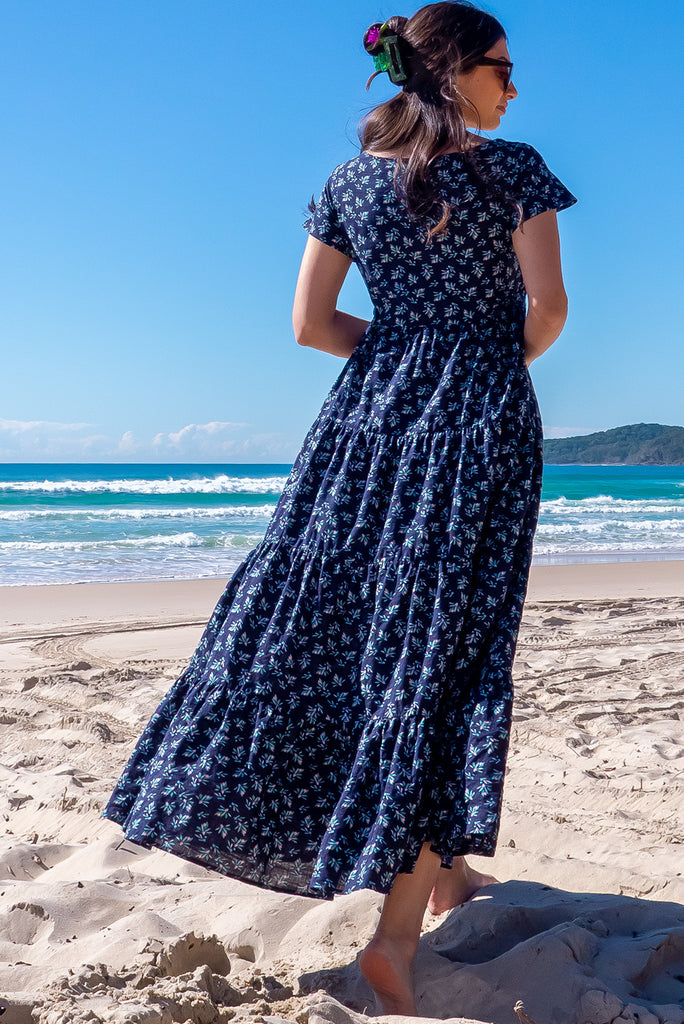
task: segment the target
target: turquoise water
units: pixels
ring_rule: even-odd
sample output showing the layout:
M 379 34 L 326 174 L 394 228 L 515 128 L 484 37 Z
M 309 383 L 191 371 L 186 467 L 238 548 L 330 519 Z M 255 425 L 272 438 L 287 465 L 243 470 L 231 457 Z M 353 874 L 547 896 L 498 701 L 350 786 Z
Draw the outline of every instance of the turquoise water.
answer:
M 220 465 L 0 464 L 0 584 L 34 584 L 228 576 L 262 536 L 291 466 L 287 465 Z M 533 555 L 536 563 L 606 561 L 672 557 L 684 558 L 684 467 L 546 466 L 540 518 Z

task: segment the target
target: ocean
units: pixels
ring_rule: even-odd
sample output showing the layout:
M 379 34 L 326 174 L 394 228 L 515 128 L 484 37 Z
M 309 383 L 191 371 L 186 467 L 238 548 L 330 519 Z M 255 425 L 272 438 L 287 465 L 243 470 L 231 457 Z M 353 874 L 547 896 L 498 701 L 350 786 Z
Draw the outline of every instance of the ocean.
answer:
M 11 585 L 229 577 L 251 548 L 262 538 L 291 466 L 287 465 L 0 464 L 0 584 Z M 534 550 L 536 564 L 684 558 L 684 467 L 549 466 L 545 467 L 541 512 Z

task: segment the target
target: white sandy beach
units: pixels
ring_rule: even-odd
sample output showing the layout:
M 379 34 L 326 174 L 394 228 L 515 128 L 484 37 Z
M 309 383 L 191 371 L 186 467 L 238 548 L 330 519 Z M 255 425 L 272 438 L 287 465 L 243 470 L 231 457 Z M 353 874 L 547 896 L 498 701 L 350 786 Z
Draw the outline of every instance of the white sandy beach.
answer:
M 0 588 L 0 805 L 5 833 L 0 840 L 0 987 L 3 1024 L 78 1024 L 82 1021 L 209 1024 L 230 1020 L 330 1024 L 355 1024 L 375 1006 L 355 964 L 358 953 L 374 930 L 381 898 L 367 891 L 325 902 L 261 891 L 166 855 L 121 843 L 121 831 L 98 815 L 142 727 L 192 651 L 225 581 L 202 580 L 185 582 Z M 423 1016 L 515 1024 L 517 1000 L 536 1024 L 684 1023 L 684 561 L 535 567 L 532 576 L 515 665 L 517 699 L 499 849 L 494 860 L 476 861 L 502 880 L 465 906 L 427 923 L 416 968 L 419 1011 Z

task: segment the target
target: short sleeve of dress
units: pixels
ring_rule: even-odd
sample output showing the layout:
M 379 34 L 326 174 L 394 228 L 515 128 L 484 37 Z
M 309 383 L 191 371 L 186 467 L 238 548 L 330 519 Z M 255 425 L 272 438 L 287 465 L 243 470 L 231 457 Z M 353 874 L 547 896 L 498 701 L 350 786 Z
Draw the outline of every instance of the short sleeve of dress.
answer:
M 523 210 L 523 222 L 540 213 L 552 210 L 560 211 L 569 207 L 576 203 L 577 199 L 549 169 L 539 152 L 531 146 L 525 144 L 522 148 L 517 191 Z
M 304 222 L 304 226 L 308 233 L 328 245 L 338 250 L 351 259 L 354 259 L 354 250 L 343 224 L 335 202 L 332 175 L 326 183 L 313 211 Z

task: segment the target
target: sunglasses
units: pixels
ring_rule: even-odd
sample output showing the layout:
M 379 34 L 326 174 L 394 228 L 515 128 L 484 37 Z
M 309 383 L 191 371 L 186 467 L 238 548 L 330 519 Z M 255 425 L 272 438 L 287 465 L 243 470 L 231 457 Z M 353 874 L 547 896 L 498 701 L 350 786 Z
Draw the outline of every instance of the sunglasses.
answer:
M 506 68 L 505 75 L 501 77 L 505 92 L 509 87 L 511 82 L 513 66 L 513 63 L 502 59 L 491 58 L 487 57 L 481 57 L 478 61 L 478 65 L 482 65 Z

